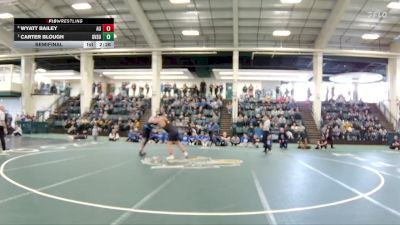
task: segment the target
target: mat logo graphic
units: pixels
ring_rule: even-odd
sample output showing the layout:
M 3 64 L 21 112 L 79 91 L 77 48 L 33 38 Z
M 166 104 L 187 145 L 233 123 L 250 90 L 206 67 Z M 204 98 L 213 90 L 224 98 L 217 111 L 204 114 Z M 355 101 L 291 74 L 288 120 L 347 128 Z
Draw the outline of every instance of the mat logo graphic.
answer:
M 186 159 L 181 159 L 167 160 L 161 156 L 153 156 L 151 157 L 147 157 L 141 160 L 142 164 L 151 166 L 152 169 L 175 168 L 189 168 L 193 169 L 214 168 L 229 167 L 240 166 L 242 162 L 241 160 L 233 159 L 213 159 L 209 157 L 199 156 L 192 156 Z

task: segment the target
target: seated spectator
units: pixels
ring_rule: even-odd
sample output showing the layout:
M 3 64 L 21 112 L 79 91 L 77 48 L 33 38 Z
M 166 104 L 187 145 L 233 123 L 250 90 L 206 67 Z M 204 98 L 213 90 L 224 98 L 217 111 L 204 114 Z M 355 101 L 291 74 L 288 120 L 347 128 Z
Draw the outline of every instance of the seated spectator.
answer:
M 140 138 L 140 136 L 137 128 L 133 129 L 129 129 L 131 130 L 128 132 L 128 137 L 126 141 L 129 142 L 139 142 Z
M 188 145 L 189 144 L 189 140 L 190 138 L 187 133 L 188 132 L 185 132 L 181 139 L 181 143 L 185 145 Z
M 240 137 L 240 142 L 239 146 L 243 147 L 247 147 L 249 144 L 251 140 L 250 139 L 246 133 L 245 132 L 241 138 Z
M 258 124 L 258 128 L 257 126 L 254 130 L 254 134 L 257 135 L 258 138 L 261 139 L 263 138 L 263 131 L 262 127 L 263 129 L 263 125 L 260 121 Z
M 73 140 L 87 139 L 87 131 L 83 131 L 83 132 L 82 134 L 76 133 L 77 134 L 73 136 L 69 136 L 72 137 Z
M 396 150 L 400 150 L 400 143 L 398 139 L 398 137 L 399 136 L 395 135 L 392 142 L 389 147 L 391 149 Z
M 292 132 L 289 130 L 287 126 L 285 127 L 286 129 L 285 128 L 286 131 L 286 135 L 289 141 L 290 140 L 294 140 L 294 136 Z
M 202 145 L 202 141 L 204 136 L 204 132 L 202 131 L 198 136 L 197 134 L 195 141 L 195 145 L 203 146 Z
M 67 133 L 71 135 L 75 134 L 77 130 L 75 126 L 73 125 L 72 125 L 68 128 Z
M 22 136 L 22 130 L 20 126 L 19 125 L 15 125 L 15 129 L 12 134 L 15 136 Z
M 341 131 L 338 125 L 337 125 L 333 128 L 332 133 L 333 131 L 333 138 L 337 140 L 340 139 L 341 135 L 342 137 Z
M 268 135 L 266 142 L 264 144 L 264 153 L 268 154 L 267 153 L 267 152 L 272 150 L 272 135 Z
M 258 148 L 259 146 L 258 145 L 260 142 L 260 138 L 256 135 L 254 134 L 251 140 L 252 144 L 252 147 Z
M 208 130 L 210 138 L 211 143 L 215 143 L 216 141 L 216 137 L 219 137 L 219 134 L 220 128 L 217 122 L 211 121 L 208 125 Z
M 223 132 L 221 136 L 220 137 L 221 143 L 220 141 L 220 146 L 228 146 L 229 141 L 230 143 L 230 138 L 227 134 L 227 132 Z
M 109 135 L 109 141 L 115 141 L 119 140 L 119 135 L 116 129 L 113 129 Z
M 381 139 L 382 142 L 386 142 L 387 136 L 387 131 L 384 127 L 383 130 L 381 127 L 379 130 L 379 135 Z
M 315 149 L 320 149 L 324 148 L 327 149 L 328 141 L 326 139 L 325 135 L 322 135 L 320 139 L 317 143 L 317 145 Z
M 237 135 L 233 135 L 235 136 L 232 136 L 230 141 L 232 146 L 236 146 L 240 144 L 240 139 Z
M 95 122 L 92 129 L 92 134 L 94 141 L 97 141 L 97 138 L 99 134 L 99 128 Z
M 308 143 L 306 135 L 301 135 L 300 139 L 298 143 L 298 149 L 308 149 L 312 148 L 308 145 Z
M 193 134 L 189 136 L 189 145 L 191 145 L 192 146 L 196 144 L 197 136 L 197 134 L 195 133 L 191 133 Z
M 288 138 L 284 130 L 284 128 L 280 128 L 280 130 L 278 136 L 278 141 L 280 145 L 280 149 L 287 149 L 288 143 Z
M 202 138 L 201 143 L 203 147 L 210 147 L 212 142 L 211 141 L 210 137 L 206 132 L 206 134 L 202 136 Z

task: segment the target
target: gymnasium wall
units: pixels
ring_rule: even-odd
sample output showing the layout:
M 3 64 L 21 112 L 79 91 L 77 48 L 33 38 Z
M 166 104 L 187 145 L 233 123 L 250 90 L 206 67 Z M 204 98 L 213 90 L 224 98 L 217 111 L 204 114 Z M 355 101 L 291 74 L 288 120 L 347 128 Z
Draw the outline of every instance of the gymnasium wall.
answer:
M 21 98 L 19 97 L 0 97 L 0 104 L 5 106 L 7 111 L 11 114 L 14 120 L 17 114 L 21 114 L 22 108 Z M 15 120 L 14 122 L 13 120 L 13 126 L 14 124 Z

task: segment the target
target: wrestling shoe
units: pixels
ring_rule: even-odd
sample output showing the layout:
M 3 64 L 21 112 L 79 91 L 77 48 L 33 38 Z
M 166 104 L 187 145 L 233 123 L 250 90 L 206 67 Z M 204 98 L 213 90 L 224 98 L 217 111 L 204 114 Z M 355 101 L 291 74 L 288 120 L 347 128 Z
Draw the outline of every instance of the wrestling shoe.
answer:
M 143 158 L 147 155 L 146 154 L 144 151 L 139 151 L 139 156 Z
M 168 155 L 170 156 L 166 157 L 166 160 L 174 160 L 174 155 Z

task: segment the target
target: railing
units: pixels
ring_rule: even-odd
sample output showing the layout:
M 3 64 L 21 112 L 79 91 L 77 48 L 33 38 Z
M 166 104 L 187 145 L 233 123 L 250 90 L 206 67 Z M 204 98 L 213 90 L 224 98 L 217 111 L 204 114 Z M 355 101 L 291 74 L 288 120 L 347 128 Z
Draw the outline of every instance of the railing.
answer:
M 46 121 L 54 111 L 64 103 L 68 98 L 67 96 L 63 95 L 62 95 L 54 101 L 46 110 L 37 111 L 37 115 L 38 121 Z
M 387 120 L 392 123 L 396 132 L 399 130 L 397 130 L 399 123 L 398 125 L 398 120 L 390 111 L 386 105 L 384 101 L 382 101 L 378 103 L 378 107 L 379 109 L 384 115 Z
M 28 121 L 26 122 L 18 122 L 24 134 L 33 134 L 44 133 L 48 133 L 49 127 L 48 128 L 48 123 L 44 122 L 34 122 Z

